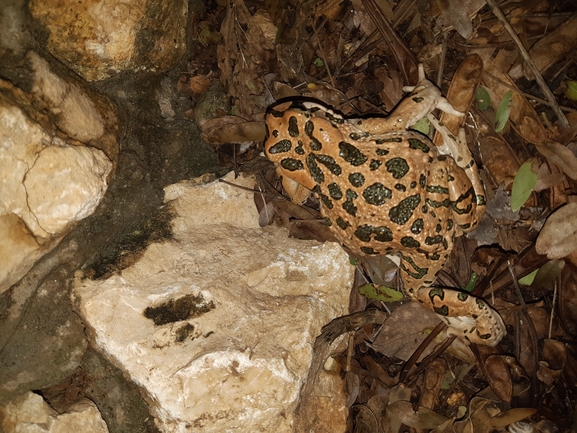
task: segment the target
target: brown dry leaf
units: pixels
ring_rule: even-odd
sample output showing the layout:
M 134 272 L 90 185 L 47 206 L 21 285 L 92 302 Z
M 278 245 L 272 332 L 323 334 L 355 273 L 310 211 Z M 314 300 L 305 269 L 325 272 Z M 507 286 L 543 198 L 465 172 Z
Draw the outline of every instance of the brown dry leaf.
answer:
M 555 340 L 547 339 L 544 341 L 543 352 L 543 359 L 540 363 L 537 373 L 539 380 L 549 386 L 553 385 L 561 375 L 565 367 L 565 363 L 567 358 L 567 350 L 563 343 Z
M 221 73 L 221 82 L 232 97 L 240 115 L 249 118 L 254 111 L 263 111 L 267 104 L 262 96 L 265 90 L 263 78 L 268 72 L 269 59 L 274 55 L 274 34 L 265 33 L 262 29 L 261 22 L 252 16 L 242 0 L 232 0 L 229 5 L 226 16 L 221 26 L 224 43 L 217 47 L 218 62 Z
M 542 145 L 536 145 L 536 149 L 552 164 L 556 165 L 558 167 L 568 176 L 573 180 L 577 180 L 577 158 L 574 153 L 565 146 L 554 142 L 549 142 Z
M 203 126 L 201 136 L 207 143 L 214 145 L 219 145 L 227 143 L 259 142 L 264 140 L 266 135 L 266 125 L 262 122 L 248 122 L 243 119 L 237 117 L 238 121 L 233 121 L 234 116 L 224 116 L 207 121 Z
M 513 423 L 530 417 L 538 411 L 534 408 L 514 408 L 500 413 L 492 417 L 490 422 L 492 427 L 497 428 L 502 428 L 507 426 Z
M 539 168 L 537 181 L 533 189 L 536 193 L 553 187 L 558 185 L 562 183 L 566 178 L 564 174 L 556 172 L 557 173 L 550 173 L 549 168 L 547 164 L 543 163 Z
M 338 107 L 347 100 L 341 91 L 330 86 L 323 84 L 316 84 L 312 83 L 307 86 L 308 92 L 304 93 L 303 96 L 311 97 L 322 101 L 332 107 Z
M 547 137 L 546 131 L 538 115 L 527 99 L 517 91 L 513 91 L 509 121 L 523 139 L 534 144 L 541 144 L 545 142 Z M 491 74 L 507 84 L 508 88 L 495 80 L 489 75 L 484 75 L 483 78 L 486 88 L 490 95 L 492 108 L 496 111 L 504 96 L 511 89 L 517 89 L 516 85 L 512 79 L 506 73 L 515 57 L 509 52 L 501 50 L 494 59 L 488 58 L 483 59 L 485 62 L 485 69 Z
M 447 364 L 445 360 L 439 358 L 434 360 L 427 368 L 425 372 L 425 376 L 422 389 L 423 389 L 419 402 L 419 406 L 426 407 L 432 409 L 434 408 L 438 401 L 438 397 L 447 371 Z
M 440 319 L 432 312 L 425 309 L 416 303 L 412 302 L 397 307 L 385 322 L 381 331 L 370 347 L 379 352 L 389 357 L 394 357 L 405 360 L 409 358 L 426 337 L 425 330 L 431 330 L 435 328 Z M 433 349 L 429 346 L 422 356 L 426 356 Z
M 460 433 L 470 432 L 471 433 L 490 433 L 493 429 L 490 424 L 490 421 L 493 416 L 501 412 L 496 403 L 483 397 L 475 397 L 469 402 L 468 418 L 462 421 L 456 422 L 454 431 Z
M 475 95 L 475 92 L 480 81 L 483 68 L 483 62 L 479 55 L 474 54 L 467 57 L 461 62 L 454 75 L 447 93 L 447 98 L 451 103 L 455 109 L 461 112 L 467 112 L 472 101 Z M 460 127 L 465 120 L 465 117 L 460 117 L 443 112 L 439 120 L 456 136 Z M 433 142 L 438 145 L 442 143 L 442 137 L 437 133 Z
M 567 263 L 561 276 L 561 282 L 559 286 L 559 299 L 558 304 L 560 317 L 563 323 L 563 327 L 569 335 L 571 335 L 573 339 L 577 338 L 577 267 L 570 263 Z
M 577 249 L 577 218 L 574 217 L 577 213 L 577 203 L 570 203 L 558 209 L 548 218 L 539 235 L 536 242 L 536 250 L 538 254 L 546 255 L 550 259 L 560 259 Z
M 419 429 L 433 429 L 446 422 L 448 418 L 433 411 L 425 407 L 419 407 L 417 411 L 413 411 L 412 402 L 399 400 L 391 403 L 387 406 L 387 410 L 391 415 L 396 417 L 404 424 L 411 427 Z
M 464 2 L 456 0 L 444 0 L 436 2 L 438 5 L 446 21 L 455 28 L 455 29 L 464 39 L 468 39 L 472 36 L 473 29 L 467 8 L 465 7 L 465 3 L 471 3 L 469 2 Z
M 493 132 L 490 132 L 493 128 L 486 124 L 484 118 L 479 115 L 474 111 L 474 117 L 479 127 L 480 131 L 487 132 L 479 137 L 479 142 L 480 152 L 482 156 L 484 171 L 491 181 L 489 185 L 495 187 L 502 185 L 506 189 L 510 190 L 515 176 L 521 165 L 516 153 L 502 136 Z
M 190 88 L 194 93 L 201 94 L 207 91 L 210 86 L 210 78 L 204 75 L 199 75 L 192 77 L 190 80 Z
M 560 25 L 554 30 L 538 40 L 529 50 L 529 54 L 541 74 L 542 74 L 550 67 L 564 58 L 577 47 L 577 13 L 567 19 L 564 23 Z M 515 80 L 520 78 L 523 73 L 527 79 L 534 79 L 524 68 L 515 68 L 511 70 L 509 75 Z
M 510 402 L 513 394 L 513 385 L 508 364 L 501 355 L 490 355 L 485 361 L 484 368 L 488 375 L 487 379 L 492 389 L 499 398 L 506 402 Z M 486 349 L 482 347 L 479 347 L 480 351 Z

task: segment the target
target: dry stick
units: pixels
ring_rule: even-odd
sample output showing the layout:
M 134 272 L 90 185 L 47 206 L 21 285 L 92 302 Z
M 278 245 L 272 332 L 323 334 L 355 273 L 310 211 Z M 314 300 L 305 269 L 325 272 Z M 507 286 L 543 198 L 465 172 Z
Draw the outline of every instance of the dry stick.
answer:
M 556 278 L 554 285 L 554 291 L 552 305 L 550 317 L 548 334 L 548 338 L 551 339 L 553 322 L 554 316 L 554 310 L 556 301 L 558 286 L 557 282 L 558 280 Z
M 325 53 L 323 48 L 317 31 L 317 27 L 313 28 L 317 43 L 320 53 L 321 51 L 321 55 L 323 58 L 323 62 L 326 70 L 329 77 L 329 79 L 333 88 L 336 88 L 336 86 L 328 64 L 328 58 Z M 326 17 L 319 27 L 323 26 L 327 20 L 327 18 Z
M 528 99 L 531 99 L 543 105 L 550 106 L 549 101 L 541 98 L 535 97 L 537 96 L 522 91 L 518 88 L 502 80 L 496 76 L 490 73 L 486 70 L 483 70 L 482 74 L 484 79 L 488 79 L 496 81 L 499 84 L 511 90 L 520 94 L 520 95 L 524 96 Z M 560 109 L 566 112 L 577 112 L 577 109 L 572 108 L 564 106 L 560 106 Z
M 565 127 L 569 127 L 569 123 L 563 112 L 561 110 L 553 94 L 545 82 L 542 76 L 533 61 L 528 52 L 510 24 L 497 3 L 493 0 L 486 0 L 487 4 L 491 7 L 493 14 L 497 17 L 516 44 L 526 64 L 532 73 L 551 106 L 561 123 Z

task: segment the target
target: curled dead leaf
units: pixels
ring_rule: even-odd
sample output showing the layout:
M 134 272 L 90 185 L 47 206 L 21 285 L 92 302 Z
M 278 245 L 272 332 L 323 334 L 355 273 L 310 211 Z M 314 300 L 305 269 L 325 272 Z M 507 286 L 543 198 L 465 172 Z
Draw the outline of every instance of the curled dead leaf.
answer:
M 207 122 L 203 125 L 203 131 L 200 136 L 211 145 L 219 145 L 227 143 L 239 143 L 255 141 L 264 141 L 266 133 L 266 125 L 262 122 L 248 122 L 240 118 L 240 121 L 233 121 L 229 118 L 236 116 L 223 116 Z
M 192 77 L 190 80 L 190 87 L 193 92 L 199 94 L 201 94 L 207 91 L 210 86 L 210 80 L 207 76 L 203 75 L 199 75 Z
M 546 255 L 550 259 L 561 259 L 577 249 L 577 218 L 575 218 L 577 211 L 577 203 L 570 203 L 558 209 L 548 218 L 539 235 L 536 242 L 536 250 L 538 254 Z
M 549 142 L 542 145 L 536 145 L 536 149 L 551 163 L 556 165 L 558 167 L 568 176 L 573 180 L 577 180 L 577 156 L 570 150 L 567 147 L 555 142 Z
M 528 418 L 538 411 L 534 408 L 514 408 L 500 413 L 496 415 L 491 418 L 491 426 L 496 428 L 500 428 L 505 427 L 518 421 Z

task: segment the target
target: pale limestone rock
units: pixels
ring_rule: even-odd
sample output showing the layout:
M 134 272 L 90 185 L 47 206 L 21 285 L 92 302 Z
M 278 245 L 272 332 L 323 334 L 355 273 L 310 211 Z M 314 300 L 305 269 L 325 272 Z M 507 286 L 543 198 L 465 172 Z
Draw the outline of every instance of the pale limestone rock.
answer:
M 70 222 L 80 220 L 92 214 L 106 191 L 107 184 L 106 180 L 111 168 L 111 163 L 101 150 L 82 146 L 67 146 L 63 144 L 59 146 L 55 143 L 40 152 L 33 166 L 28 170 L 23 183 L 26 191 L 29 209 L 34 215 L 39 226 L 49 234 L 57 234 L 63 231 Z
M 47 2 L 39 0 L 31 0 L 29 6 L 30 12 L 48 31 L 48 48 L 52 54 L 88 81 L 102 80 L 120 72 L 145 69 L 161 72 L 168 70 L 181 58 L 185 50 L 185 32 L 187 24 L 188 2 L 184 0 L 169 1 L 165 0 L 84 0 L 73 2 Z
M 71 228 L 73 223 L 93 213 L 105 192 L 118 150 L 115 134 L 118 127 L 116 119 L 108 104 L 81 89 L 78 85 L 66 82 L 51 72 L 46 61 L 31 52 L 28 57 L 34 70 L 34 79 L 31 95 L 24 92 L 5 81 L 0 80 L 0 239 L 5 240 L 0 246 L 0 294 L 6 290 L 29 270 L 37 259 L 52 249 Z
M 346 314 L 353 271 L 347 256 L 337 244 L 287 238 L 287 230 L 277 227 L 260 228 L 252 194 L 219 182 L 197 187 L 184 182 L 166 188 L 166 198 L 178 215 L 173 221 L 174 239 L 150 246 L 136 264 L 105 281 L 78 281 L 73 292 L 73 299 L 97 347 L 116 365 L 141 387 L 163 432 L 273 431 L 277 433 L 294 431 L 294 411 L 299 401 L 299 390 L 308 372 L 312 345 L 322 326 L 334 318 Z M 192 310 L 199 314 L 173 322 L 157 326 L 143 314 L 148 307 L 161 307 L 186 296 L 191 300 Z M 343 399 L 335 397 L 330 415 L 340 427 L 332 431 L 344 431 L 346 412 Z M 322 391 L 328 396 L 342 395 L 342 382 L 333 379 L 331 389 Z M 229 181 L 252 187 L 254 182 L 228 176 Z
M 23 433 L 108 433 L 108 429 L 95 404 L 86 398 L 76 403 L 64 413 L 59 414 L 54 410 L 37 394 L 30 392 L 20 398 L 4 406 L 0 406 L 0 425 L 4 432 Z

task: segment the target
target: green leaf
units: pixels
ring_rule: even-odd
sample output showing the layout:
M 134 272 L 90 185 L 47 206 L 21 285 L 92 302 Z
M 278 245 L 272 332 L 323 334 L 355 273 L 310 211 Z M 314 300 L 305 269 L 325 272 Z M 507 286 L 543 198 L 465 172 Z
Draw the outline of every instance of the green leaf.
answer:
M 415 124 L 410 128 L 414 130 L 415 130 L 425 135 L 428 135 L 431 127 L 430 122 L 426 117 L 423 117 Z
M 316 58 L 313 62 L 313 64 L 319 67 L 322 67 L 324 64 L 323 60 L 320 58 Z
M 464 289 L 464 291 L 471 293 L 475 287 L 476 282 L 478 278 L 478 274 L 477 274 L 474 272 L 472 272 L 470 279 L 467 285 Z
M 554 281 L 558 278 L 562 271 L 565 265 L 565 260 L 550 260 L 543 265 L 538 271 L 534 279 L 531 283 L 531 289 L 537 289 L 545 287 L 552 287 Z
M 484 87 L 480 86 L 479 86 L 476 91 L 475 97 L 477 108 L 483 111 L 487 109 L 490 106 L 491 100 L 490 96 L 488 92 Z
M 504 96 L 497 110 L 495 118 L 495 132 L 501 132 L 505 126 L 509 118 L 511 104 L 512 102 L 512 94 L 514 93 L 510 89 Z
M 539 269 L 537 269 L 535 270 L 529 274 L 519 279 L 518 282 L 523 285 L 530 286 L 535 278 Z
M 570 80 L 566 82 L 567 86 L 566 90 L 565 91 L 565 96 L 569 99 L 573 101 L 577 101 L 577 81 L 571 80 Z
M 358 288 L 360 293 L 368 298 L 384 302 L 393 302 L 401 300 L 403 297 L 402 293 L 393 289 L 383 286 L 372 284 L 366 284 Z
M 531 159 L 522 165 L 514 179 L 511 196 L 511 208 L 513 212 L 518 211 L 524 204 L 532 193 L 536 183 L 538 175 L 531 170 L 532 163 Z

